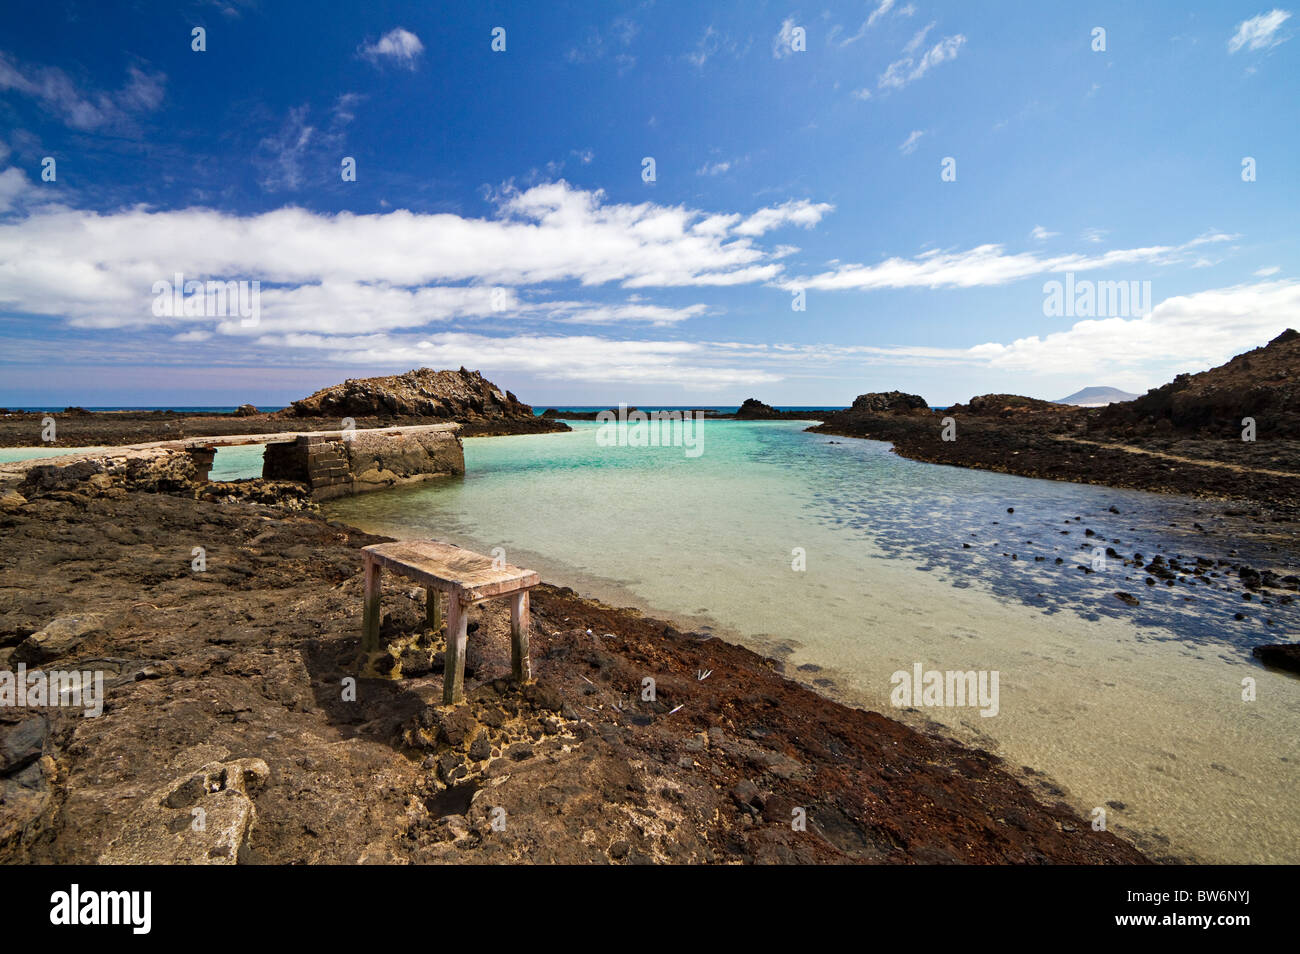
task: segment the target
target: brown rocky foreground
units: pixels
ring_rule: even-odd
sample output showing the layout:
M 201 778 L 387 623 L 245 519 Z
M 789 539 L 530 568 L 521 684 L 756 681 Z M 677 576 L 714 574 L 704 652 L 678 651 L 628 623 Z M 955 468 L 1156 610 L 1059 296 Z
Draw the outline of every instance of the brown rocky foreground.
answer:
M 0 860 L 10 863 L 127 862 L 297 863 L 401 862 L 809 862 L 1136 863 L 1145 858 L 1115 835 L 1093 831 L 1046 780 L 1018 779 L 992 755 L 912 730 L 879 714 L 847 708 L 783 677 L 775 661 L 544 585 L 533 593 L 533 686 L 509 684 L 508 613 L 491 602 L 473 611 L 465 706 L 440 708 L 442 637 L 423 629 L 423 592 L 394 579 L 385 594 L 389 678 L 356 680 L 361 601 L 360 546 L 381 540 L 304 510 L 293 513 L 250 500 L 276 498 L 258 482 L 207 487 L 201 500 L 180 482 L 124 481 L 101 473 L 76 483 L 8 489 L 0 503 L 0 670 L 23 665 L 105 672 L 105 712 L 95 719 L 64 709 L 0 709 Z M 644 679 L 655 679 L 655 700 L 643 700 Z M 195 570 L 195 547 L 203 547 L 204 568 Z

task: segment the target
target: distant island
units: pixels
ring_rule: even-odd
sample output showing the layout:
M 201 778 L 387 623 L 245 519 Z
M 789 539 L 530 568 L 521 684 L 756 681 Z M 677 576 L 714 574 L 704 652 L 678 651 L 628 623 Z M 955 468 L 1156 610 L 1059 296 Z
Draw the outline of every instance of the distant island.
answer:
M 1084 388 L 1066 397 L 1057 400 L 1052 403 L 1086 407 L 1099 407 L 1111 404 L 1135 400 L 1139 395 L 1106 386 L 1095 386 Z

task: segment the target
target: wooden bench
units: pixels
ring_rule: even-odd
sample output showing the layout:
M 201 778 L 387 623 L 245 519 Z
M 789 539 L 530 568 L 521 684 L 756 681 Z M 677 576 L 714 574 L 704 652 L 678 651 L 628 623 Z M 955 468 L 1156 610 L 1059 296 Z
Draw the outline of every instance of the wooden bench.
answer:
M 449 706 L 463 701 L 464 662 L 467 643 L 467 612 L 470 605 L 489 599 L 507 597 L 511 600 L 512 674 L 521 683 L 531 679 L 529 652 L 529 590 L 541 581 L 536 572 L 504 564 L 498 565 L 489 557 L 449 544 L 433 541 L 402 541 L 363 547 L 365 596 L 362 647 L 367 653 L 378 651 L 382 569 L 386 567 L 426 587 L 426 619 L 435 632 L 441 623 L 439 593 L 447 594 L 446 639 L 443 703 Z

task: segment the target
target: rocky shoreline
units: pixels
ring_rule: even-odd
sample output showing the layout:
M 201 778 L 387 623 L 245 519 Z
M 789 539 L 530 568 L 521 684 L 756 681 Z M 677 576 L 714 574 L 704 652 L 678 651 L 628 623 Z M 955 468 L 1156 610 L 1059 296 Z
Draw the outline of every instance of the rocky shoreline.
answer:
M 341 418 L 283 416 L 279 413 L 218 413 L 196 414 L 171 411 L 86 411 L 79 414 L 9 411 L 0 414 L 0 447 L 38 447 L 63 448 L 112 446 L 196 437 L 210 437 L 242 434 L 340 429 Z M 473 437 L 562 432 L 570 429 L 561 422 L 529 417 L 497 420 L 471 420 L 463 422 L 459 436 Z M 423 416 L 361 416 L 352 418 L 357 429 L 446 423 L 446 419 Z M 54 442 L 41 440 L 46 417 L 54 418 L 57 438 Z
M 466 706 L 440 707 L 442 636 L 424 628 L 422 590 L 390 579 L 381 634 L 389 649 L 388 679 L 357 678 L 361 594 L 360 547 L 382 539 L 321 518 L 309 502 L 297 513 L 258 501 L 260 481 L 209 485 L 202 500 L 189 488 L 100 476 L 79 482 L 6 491 L 0 514 L 0 663 L 106 672 L 104 715 L 91 719 L 65 709 L 0 709 L 0 860 L 9 863 L 131 862 L 286 863 L 374 862 L 775 863 L 1141 863 L 1144 856 L 1113 834 L 1093 831 L 1044 779 L 1038 784 L 989 754 L 832 701 L 783 676 L 778 661 L 544 584 L 533 599 L 535 685 L 520 687 L 501 678 L 510 671 L 505 608 L 489 603 L 472 611 Z M 645 678 L 655 679 L 655 699 L 642 697 Z M 194 569 L 194 547 L 204 548 L 204 569 Z
M 912 459 L 1032 477 L 1248 502 L 1262 520 L 1293 525 L 1300 519 L 1300 335 L 1288 328 L 1266 345 L 1244 353 L 1218 367 L 1193 375 L 1186 373 L 1134 400 L 1096 408 L 1077 407 L 1008 394 L 983 395 L 940 411 L 930 411 L 922 397 L 895 392 L 859 395 L 852 407 L 826 416 L 813 432 L 893 442 L 896 453 Z
M 317 392 L 278 411 L 264 413 L 248 403 L 229 413 L 187 413 L 168 410 L 94 412 L 73 406 L 55 413 L 0 410 L 0 447 L 77 447 L 112 446 L 187 438 L 301 431 L 328 431 L 350 426 L 357 429 L 459 422 L 461 437 L 497 436 L 568 431 L 568 425 L 534 415 L 533 409 L 476 372 L 462 368 L 457 371 L 419 369 L 393 376 L 348 380 Z M 46 430 L 50 417 L 54 423 L 53 436 Z

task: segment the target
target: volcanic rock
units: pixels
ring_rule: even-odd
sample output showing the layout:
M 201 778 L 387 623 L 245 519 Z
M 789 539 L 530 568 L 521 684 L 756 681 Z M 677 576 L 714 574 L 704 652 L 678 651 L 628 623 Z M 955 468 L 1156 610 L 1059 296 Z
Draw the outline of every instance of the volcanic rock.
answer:
M 462 367 L 459 371 L 439 371 L 423 368 L 393 376 L 346 380 L 341 384 L 328 387 L 292 404 L 283 414 L 301 417 L 431 417 L 464 423 L 534 418 L 533 409 L 520 401 L 509 391 L 503 391 L 476 371 L 468 371 Z
M 782 415 L 773 407 L 754 398 L 749 398 L 744 401 L 735 414 L 736 419 L 769 419 L 778 418 Z
M 1167 422 L 1165 426 L 1182 433 L 1237 437 L 1243 427 L 1242 418 L 1255 418 L 1260 438 L 1300 438 L 1300 333 L 1288 328 L 1264 346 L 1241 354 L 1218 367 L 1196 374 L 1179 374 L 1170 383 L 1151 390 L 1134 401 L 1110 405 L 1101 412 L 1098 423 L 1103 427 L 1149 426 Z

